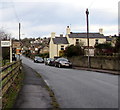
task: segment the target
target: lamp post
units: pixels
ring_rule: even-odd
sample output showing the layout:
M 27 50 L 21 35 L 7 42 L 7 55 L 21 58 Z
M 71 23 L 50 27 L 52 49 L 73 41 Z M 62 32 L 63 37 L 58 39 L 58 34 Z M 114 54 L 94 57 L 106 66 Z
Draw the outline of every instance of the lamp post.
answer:
M 88 52 L 88 69 L 90 67 L 90 63 L 89 50 L 89 17 L 88 19 L 89 12 L 87 8 L 86 11 L 86 15 L 87 27 L 87 40 Z

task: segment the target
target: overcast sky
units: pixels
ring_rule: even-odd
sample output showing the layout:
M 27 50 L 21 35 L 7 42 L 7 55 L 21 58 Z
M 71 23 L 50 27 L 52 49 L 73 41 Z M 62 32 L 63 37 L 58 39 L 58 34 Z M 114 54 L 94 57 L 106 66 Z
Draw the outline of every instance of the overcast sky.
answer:
M 21 25 L 21 38 L 29 37 L 46 37 L 50 36 L 51 32 L 56 32 L 57 35 L 62 34 L 66 34 L 66 27 L 69 25 L 71 27 L 71 31 L 74 32 L 86 32 L 86 16 L 85 12 L 87 7 L 89 10 L 89 16 L 90 32 L 99 32 L 99 28 L 103 28 L 103 31 L 104 35 L 111 35 L 118 34 L 118 1 L 120 0 L 1 0 L 0 3 L 0 28 L 3 29 L 9 33 L 11 33 L 13 37 L 18 38 L 18 24 L 20 21 Z

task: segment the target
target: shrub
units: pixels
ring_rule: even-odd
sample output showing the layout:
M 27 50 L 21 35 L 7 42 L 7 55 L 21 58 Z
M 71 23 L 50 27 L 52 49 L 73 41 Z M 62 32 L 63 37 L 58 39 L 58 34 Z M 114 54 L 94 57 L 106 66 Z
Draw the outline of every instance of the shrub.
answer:
M 80 47 L 82 46 L 78 45 L 73 46 L 75 45 L 71 45 L 67 47 L 66 47 L 65 51 L 63 52 L 65 52 L 65 56 L 69 57 L 76 56 L 80 56 L 84 55 L 84 50 Z

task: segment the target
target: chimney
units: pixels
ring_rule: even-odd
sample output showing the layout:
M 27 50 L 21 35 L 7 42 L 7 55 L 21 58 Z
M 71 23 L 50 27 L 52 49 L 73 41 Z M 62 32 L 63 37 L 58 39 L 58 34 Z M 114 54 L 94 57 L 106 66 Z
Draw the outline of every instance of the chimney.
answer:
M 60 37 L 63 37 L 63 34 L 60 34 Z
M 103 29 L 101 27 L 99 30 L 100 35 L 101 34 L 103 34 Z
M 71 31 L 69 26 L 67 26 L 66 30 L 66 34 L 70 34 L 70 30 Z
M 55 32 L 52 32 L 51 34 L 51 38 L 55 38 Z
M 109 38 L 112 38 L 111 34 L 110 36 L 109 34 Z

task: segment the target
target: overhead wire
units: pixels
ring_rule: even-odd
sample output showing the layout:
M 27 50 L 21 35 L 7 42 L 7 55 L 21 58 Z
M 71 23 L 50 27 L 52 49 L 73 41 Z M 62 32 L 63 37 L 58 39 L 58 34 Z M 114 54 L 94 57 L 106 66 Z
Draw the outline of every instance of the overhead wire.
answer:
M 20 22 L 20 18 L 17 13 L 15 5 L 13 1 L 14 0 L 11 0 L 11 5 L 16 19 L 19 24 Z
M 90 9 L 92 7 L 96 0 L 93 0 L 89 6 L 88 5 L 88 9 Z

